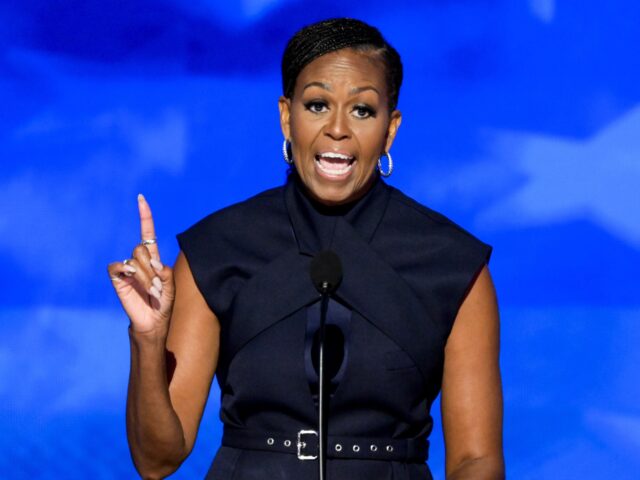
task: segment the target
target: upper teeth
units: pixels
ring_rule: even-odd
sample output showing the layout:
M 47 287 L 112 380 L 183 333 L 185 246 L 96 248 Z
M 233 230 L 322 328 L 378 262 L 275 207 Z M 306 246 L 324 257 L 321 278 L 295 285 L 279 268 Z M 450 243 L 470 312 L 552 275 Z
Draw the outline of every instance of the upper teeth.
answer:
M 346 160 L 351 160 L 353 157 L 338 153 L 332 152 L 324 152 L 319 155 L 319 157 L 328 158 L 332 158 Z

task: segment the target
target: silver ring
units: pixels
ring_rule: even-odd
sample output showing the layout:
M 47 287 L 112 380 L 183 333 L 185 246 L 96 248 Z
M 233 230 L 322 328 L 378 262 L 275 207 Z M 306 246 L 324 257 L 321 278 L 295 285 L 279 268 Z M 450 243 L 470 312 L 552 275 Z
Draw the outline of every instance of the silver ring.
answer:
M 145 246 L 155 244 L 157 243 L 157 238 L 154 238 L 150 239 L 144 239 L 141 241 L 141 245 Z
M 126 265 L 132 260 L 129 258 L 125 259 L 121 262 L 125 265 Z

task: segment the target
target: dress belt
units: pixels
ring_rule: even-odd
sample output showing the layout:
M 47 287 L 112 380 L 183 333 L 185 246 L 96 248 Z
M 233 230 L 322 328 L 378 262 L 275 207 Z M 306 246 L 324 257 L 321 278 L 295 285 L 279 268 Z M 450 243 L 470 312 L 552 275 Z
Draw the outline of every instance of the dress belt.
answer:
M 367 437 L 360 437 L 338 436 L 329 435 L 327 441 L 327 458 L 336 459 L 356 459 L 413 462 L 425 462 L 428 458 L 429 441 L 425 438 L 413 439 L 386 439 Z M 294 433 L 266 432 L 243 429 L 224 427 L 222 445 L 234 448 L 294 454 L 301 460 L 316 460 L 318 452 L 318 433 L 314 430 L 301 430 Z

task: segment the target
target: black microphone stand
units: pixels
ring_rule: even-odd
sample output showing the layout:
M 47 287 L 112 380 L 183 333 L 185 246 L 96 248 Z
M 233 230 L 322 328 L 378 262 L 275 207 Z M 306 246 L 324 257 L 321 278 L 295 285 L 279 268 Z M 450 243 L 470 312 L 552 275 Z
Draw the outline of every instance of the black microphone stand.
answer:
M 322 294 L 321 303 L 319 337 L 319 414 L 318 420 L 319 462 L 319 480 L 325 480 L 326 476 L 326 446 L 327 442 L 326 421 L 326 399 L 325 384 L 324 353 L 325 331 L 326 317 L 328 306 L 330 284 L 326 281 L 322 283 L 321 296 Z
M 318 389 L 318 448 L 319 470 L 319 480 L 326 480 L 327 428 L 327 402 L 324 353 L 326 319 L 330 294 L 336 290 L 342 279 L 342 266 L 339 257 L 333 251 L 325 250 L 317 254 L 313 259 L 310 266 L 310 273 L 312 282 L 321 295 L 321 305 L 319 334 Z

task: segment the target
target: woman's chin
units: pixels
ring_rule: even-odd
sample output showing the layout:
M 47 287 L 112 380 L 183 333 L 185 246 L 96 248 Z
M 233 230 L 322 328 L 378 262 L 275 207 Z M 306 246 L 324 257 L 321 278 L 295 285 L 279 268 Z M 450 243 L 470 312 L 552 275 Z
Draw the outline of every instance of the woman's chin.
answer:
M 331 206 L 343 204 L 349 202 L 351 197 L 354 195 L 350 185 L 338 185 L 332 182 L 333 183 L 327 185 L 325 182 L 313 182 L 311 185 L 307 184 L 307 189 L 313 198 L 320 203 Z
M 329 206 L 342 205 L 354 201 L 363 195 L 366 189 L 364 186 L 359 189 L 354 188 L 353 184 L 351 182 L 339 185 L 335 184 L 325 185 L 327 184 L 315 185 L 310 188 L 312 196 L 321 203 Z
M 321 171 L 317 167 L 312 170 L 307 170 L 307 175 L 301 176 L 302 180 L 310 194 L 316 201 L 329 206 L 345 204 L 355 200 L 364 194 L 371 179 L 359 182 L 357 176 L 362 173 L 355 169 L 351 169 L 347 172 L 342 173 L 338 175 L 331 175 Z

